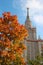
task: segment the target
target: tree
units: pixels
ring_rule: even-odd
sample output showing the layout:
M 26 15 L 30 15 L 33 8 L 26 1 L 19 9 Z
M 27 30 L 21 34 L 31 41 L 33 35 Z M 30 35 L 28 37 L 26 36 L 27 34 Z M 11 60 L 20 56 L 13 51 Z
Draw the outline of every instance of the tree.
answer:
M 26 47 L 22 42 L 27 35 L 27 31 L 24 26 L 19 24 L 17 18 L 17 16 L 15 15 L 11 15 L 10 12 L 4 12 L 3 15 L 3 17 L 0 17 L 0 65 L 25 65 L 25 62 L 23 57 L 22 56 L 23 52 L 26 48 Z

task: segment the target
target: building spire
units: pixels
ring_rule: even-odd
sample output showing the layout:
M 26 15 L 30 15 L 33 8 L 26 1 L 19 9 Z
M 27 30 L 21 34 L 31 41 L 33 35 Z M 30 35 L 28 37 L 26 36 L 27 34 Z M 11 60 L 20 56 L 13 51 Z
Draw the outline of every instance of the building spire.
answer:
M 32 26 L 29 16 L 29 8 L 27 8 L 27 14 L 25 24 L 25 26 L 31 28 Z
M 29 19 L 29 8 L 27 8 L 27 16 Z

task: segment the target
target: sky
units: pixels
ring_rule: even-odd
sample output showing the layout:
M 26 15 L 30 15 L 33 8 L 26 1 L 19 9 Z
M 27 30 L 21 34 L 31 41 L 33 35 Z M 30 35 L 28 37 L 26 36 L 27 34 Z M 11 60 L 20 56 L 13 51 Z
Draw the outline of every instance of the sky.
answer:
M 37 36 L 40 36 L 43 40 L 43 0 L 0 0 L 0 17 L 1 17 L 3 12 L 11 12 L 12 15 L 17 15 L 18 16 L 18 20 L 21 24 L 25 24 L 26 17 L 27 9 L 28 8 L 29 8 L 29 12 L 30 20 L 34 27 L 36 27 L 37 32 Z

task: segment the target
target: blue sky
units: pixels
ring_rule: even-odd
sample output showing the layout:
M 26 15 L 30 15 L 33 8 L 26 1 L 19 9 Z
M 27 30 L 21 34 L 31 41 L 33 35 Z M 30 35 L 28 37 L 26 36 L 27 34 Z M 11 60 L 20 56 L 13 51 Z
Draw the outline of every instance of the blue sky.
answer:
M 43 40 L 43 0 L 0 0 L 0 16 L 2 16 L 2 13 L 5 12 L 11 12 L 12 15 L 17 15 L 18 17 L 18 19 L 21 24 L 25 24 L 26 16 L 26 8 L 29 7 L 29 13 L 30 19 L 34 27 L 35 26 L 37 29 L 37 36 L 41 35 L 40 36 Z

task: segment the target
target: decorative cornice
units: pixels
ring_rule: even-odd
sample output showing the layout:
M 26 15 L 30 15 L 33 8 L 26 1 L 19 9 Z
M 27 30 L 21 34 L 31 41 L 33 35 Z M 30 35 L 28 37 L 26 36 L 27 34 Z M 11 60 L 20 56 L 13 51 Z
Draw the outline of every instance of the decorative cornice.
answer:
M 25 39 L 26 41 L 31 42 L 43 42 L 43 40 L 29 40 Z

